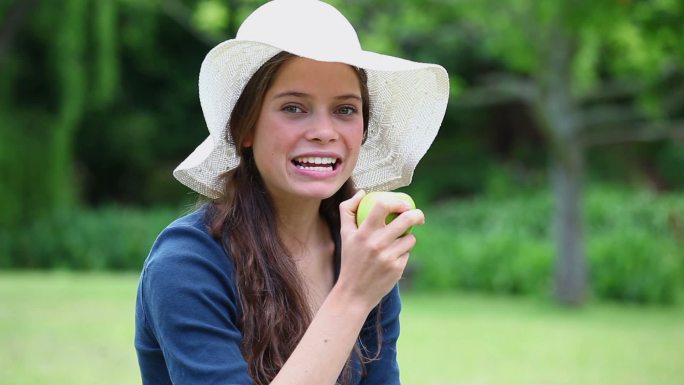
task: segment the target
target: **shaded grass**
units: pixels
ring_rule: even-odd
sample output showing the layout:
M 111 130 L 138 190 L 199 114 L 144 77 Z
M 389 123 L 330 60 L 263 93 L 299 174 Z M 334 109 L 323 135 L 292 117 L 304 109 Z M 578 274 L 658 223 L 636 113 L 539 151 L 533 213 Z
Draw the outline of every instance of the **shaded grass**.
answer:
M 557 307 L 545 299 L 497 297 L 458 293 L 457 294 L 405 293 L 399 354 L 403 383 L 408 385 L 455 384 L 621 384 L 677 385 L 684 382 L 684 308 L 648 307 L 593 303 L 581 309 L 565 309 Z M 55 385 L 126 384 L 140 383 L 133 345 L 133 314 L 137 274 L 5 273 L 0 276 L 0 385 L 51 384 Z

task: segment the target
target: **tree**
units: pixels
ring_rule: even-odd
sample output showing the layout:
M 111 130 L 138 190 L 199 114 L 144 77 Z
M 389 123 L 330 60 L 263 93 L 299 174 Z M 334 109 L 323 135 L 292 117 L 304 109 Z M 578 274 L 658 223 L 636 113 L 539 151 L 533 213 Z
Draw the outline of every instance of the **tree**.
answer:
M 77 189 L 73 171 L 74 136 L 87 106 L 103 106 L 111 101 L 116 91 L 116 59 L 114 39 L 115 15 L 115 1 L 66 0 L 62 2 L 19 1 L 10 5 L 0 28 L 0 65 L 3 69 L 0 81 L 3 96 L 0 101 L 0 133 L 2 137 L 0 167 L 5 176 L 3 197 L 0 209 L 0 225 L 12 226 L 72 205 L 77 201 Z M 94 36 L 96 41 L 91 51 L 87 49 L 89 39 Z M 92 20 L 88 17 L 90 11 L 95 16 Z
M 461 100 L 465 103 L 499 102 L 506 99 L 523 101 L 533 114 L 537 128 L 545 135 L 550 155 L 550 180 L 555 199 L 554 224 L 557 251 L 555 293 L 558 300 L 566 304 L 580 304 L 584 299 L 587 283 L 587 273 L 582 220 L 582 182 L 585 169 L 585 152 L 588 147 L 615 142 L 684 136 L 684 125 L 671 116 L 676 107 L 682 108 L 682 86 L 671 87 L 672 79 L 682 79 L 684 45 L 678 37 L 684 18 L 684 7 L 681 2 L 664 0 L 645 2 L 634 2 L 627 0 L 610 0 L 595 2 L 565 0 L 550 2 L 517 0 L 507 2 L 485 1 L 468 1 L 454 5 L 491 56 L 498 59 L 507 70 L 505 74 L 489 74 L 485 81 L 468 87 Z
M 165 92 L 159 84 L 177 81 L 191 85 L 191 81 L 177 79 L 180 66 L 188 61 L 197 66 L 193 58 L 194 45 L 173 47 L 179 53 L 173 53 L 176 73 L 169 69 L 165 57 L 166 42 L 156 38 L 162 13 L 160 2 L 128 0 L 80 0 L 50 1 L 29 0 L 25 1 L 0 1 L 0 163 L 0 173 L 3 177 L 0 205 L 0 227 L 18 229 L 40 217 L 48 216 L 56 211 L 69 209 L 82 201 L 84 174 L 89 174 L 88 164 L 77 164 L 77 150 L 99 145 L 99 155 L 112 152 L 115 145 L 144 147 L 146 143 L 133 140 L 151 138 L 157 126 L 149 116 L 159 112 L 139 101 L 165 103 L 176 110 L 178 105 L 188 105 L 183 98 L 189 93 L 196 101 L 196 91 L 178 87 L 163 100 L 156 93 Z M 114 189 L 117 175 L 110 174 L 97 177 L 108 182 L 101 189 Z M 121 156 L 136 160 L 146 152 L 132 151 Z M 122 79 L 122 65 L 127 65 L 129 79 Z M 97 139 L 96 144 L 82 142 L 89 140 Z M 166 124 L 166 137 L 172 134 Z M 177 118 L 179 127 L 186 123 Z M 137 166 L 146 167 L 141 161 Z
M 588 282 L 583 230 L 582 197 L 586 150 L 591 147 L 614 143 L 684 137 L 684 123 L 676 118 L 676 111 L 684 106 L 684 88 L 682 82 L 684 63 L 684 44 L 679 37 L 684 23 L 684 4 L 678 1 L 658 0 L 643 2 L 627 0 L 603 0 L 595 2 L 567 0 L 544 2 L 529 0 L 498 1 L 494 0 L 430 1 L 407 0 L 389 5 L 383 2 L 371 12 L 365 1 L 345 2 L 345 6 L 363 16 L 362 41 L 376 43 L 386 52 L 403 52 L 416 59 L 441 63 L 450 70 L 453 97 L 450 105 L 451 109 L 521 101 L 529 111 L 537 130 L 542 133 L 548 146 L 549 178 L 555 201 L 553 224 L 556 246 L 555 296 L 563 304 L 580 304 L 585 296 Z M 459 63 L 465 51 L 473 51 L 491 63 L 491 68 L 482 69 L 478 79 L 460 77 L 459 70 L 467 64 Z
M 486 89 L 525 101 L 549 143 L 551 183 L 556 200 L 555 225 L 557 252 L 555 291 L 558 299 L 565 304 L 580 304 L 584 298 L 587 282 L 582 219 L 582 183 L 585 153 L 587 147 L 611 142 L 682 135 L 684 128 L 679 122 L 668 120 L 670 112 L 665 106 L 649 103 L 652 99 L 665 97 L 658 89 L 669 72 L 681 74 L 683 46 L 676 37 L 684 17 L 684 8 L 679 2 L 663 1 L 641 2 L 619 1 L 591 2 L 560 1 L 552 2 L 514 1 L 503 4 L 485 1 L 463 7 L 469 19 L 479 26 L 492 53 L 501 59 L 510 71 L 506 76 L 490 79 Z M 664 15 L 670 18 L 669 23 L 661 23 Z

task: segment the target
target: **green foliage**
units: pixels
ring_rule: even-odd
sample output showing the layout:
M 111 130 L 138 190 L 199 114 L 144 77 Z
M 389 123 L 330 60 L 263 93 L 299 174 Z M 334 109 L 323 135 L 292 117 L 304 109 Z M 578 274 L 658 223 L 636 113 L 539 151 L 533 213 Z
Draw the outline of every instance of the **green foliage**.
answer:
M 550 222 L 552 202 L 547 192 L 507 198 L 483 198 L 466 201 L 446 203 L 426 209 L 427 224 L 414 230 L 419 241 L 412 254 L 411 263 L 415 272 L 413 277 L 416 288 L 434 289 L 458 288 L 502 293 L 547 295 L 551 289 L 554 254 Z M 684 199 L 681 195 L 664 196 L 622 192 L 605 188 L 590 190 L 585 207 L 587 214 L 587 250 L 593 293 L 600 298 L 632 302 L 657 303 L 673 303 L 684 284 Z
M 62 229 L 55 233 L 72 240 L 45 239 L 45 251 L 36 252 L 24 232 L 35 233 L 67 222 L 68 215 L 53 212 L 80 203 L 95 205 L 116 201 L 126 204 L 177 205 L 188 192 L 170 177 L 172 169 L 207 135 L 197 97 L 196 81 L 200 63 L 214 40 L 232 37 L 239 24 L 262 0 L 143 1 L 139 0 L 69 0 L 60 2 L 24 2 L 33 4 L 14 37 L 9 32 L 10 49 L 0 52 L 0 172 L 3 187 L 0 202 L 0 249 L 25 252 L 17 256 L 3 251 L 4 265 L 96 267 L 110 265 L 87 262 L 79 238 Z M 683 68 L 684 39 L 680 39 L 684 2 L 674 0 L 577 2 L 570 0 L 543 2 L 528 0 L 495 1 L 391 0 L 332 0 L 356 27 L 365 48 L 416 60 L 440 63 L 450 72 L 453 95 L 490 73 L 522 74 L 525 80 L 538 84 L 550 69 L 549 56 L 558 50 L 554 40 L 563 33 L 572 44 L 571 73 L 573 91 L 581 95 L 601 95 L 606 85 L 621 78 L 630 84 L 662 81 L 662 68 Z M 500 109 L 465 110 L 456 98 L 451 101 L 439 136 L 418 170 L 410 192 L 424 202 L 438 202 L 457 197 L 483 195 L 487 198 L 457 206 L 468 212 L 472 206 L 493 206 L 487 215 L 496 218 L 508 210 L 523 218 L 534 213 L 538 234 L 512 220 L 506 226 L 471 227 L 467 219 L 461 219 L 464 230 L 455 235 L 447 231 L 434 231 L 436 243 L 442 250 L 425 257 L 446 261 L 445 255 L 459 256 L 444 263 L 448 270 L 423 269 L 423 274 L 434 274 L 424 286 L 454 287 L 459 286 L 509 292 L 533 292 L 549 285 L 553 251 L 546 226 L 551 204 L 530 203 L 533 209 L 518 210 L 501 201 L 512 193 L 511 186 L 523 186 L 526 192 L 543 184 L 546 144 L 510 128 L 524 126 L 529 131 L 539 130 L 539 122 L 523 113 L 509 115 Z M 647 249 L 667 260 L 676 260 L 680 244 L 662 234 L 639 238 L 635 229 L 614 227 L 595 240 L 592 228 L 588 233 L 592 269 L 609 271 L 616 262 L 612 250 L 622 248 L 620 255 L 645 254 Z M 618 159 L 604 168 L 617 172 L 621 181 L 646 172 L 633 165 L 647 163 L 664 188 L 682 188 L 684 179 L 681 142 L 670 142 L 651 152 Z M 657 117 L 667 104 L 681 113 L 681 103 L 656 86 L 651 92 L 640 95 L 641 107 Z M 50 254 L 49 250 L 78 250 L 76 259 L 59 265 Z M 610 294 L 636 300 L 661 294 Z M 19 3 L 0 1 L 0 15 Z M 634 238 L 643 248 L 618 242 L 622 237 Z M 676 80 L 671 87 L 662 87 L 676 96 Z M 75 217 L 90 216 L 75 208 Z M 617 102 L 631 105 L 631 99 Z
M 684 216 L 684 199 L 676 195 L 659 197 L 653 194 L 627 194 L 617 189 L 589 195 L 587 203 L 587 212 L 589 227 L 587 236 L 590 256 L 590 270 L 595 293 L 600 297 L 633 302 L 656 303 L 671 303 L 676 300 L 676 296 L 684 280 L 684 233 L 680 227 Z
M 38 6 L 20 42 L 26 45 L 20 50 L 10 51 L 10 55 L 1 55 L 0 60 L 10 71 L 2 76 L 2 93 L 11 97 L 0 102 L 0 122 L 4 127 L 0 132 L 0 150 L 6 154 L 0 158 L 0 171 L 9 177 L 3 181 L 2 199 L 15 207 L 0 211 L 0 225 L 20 226 L 22 218 L 32 217 L 74 204 L 76 200 L 73 172 L 74 133 L 82 115 L 86 104 L 86 81 L 87 71 L 84 65 L 87 38 L 86 19 L 88 0 L 70 0 L 62 2 L 44 2 Z M 40 39 L 42 44 L 33 44 Z
M 93 98 L 93 103 L 94 107 L 98 107 L 107 106 L 115 100 L 118 91 L 119 73 L 118 47 L 117 42 L 117 4 L 116 0 L 100 0 L 95 3 L 95 14 L 96 20 L 92 25 L 97 41 L 94 47 L 96 51 L 95 80 L 95 88 Z
M 223 2 L 212 0 L 203 0 L 198 2 L 194 13 L 192 22 L 199 29 L 211 33 L 215 33 L 218 31 L 224 30 L 228 27 L 229 21 L 229 13 L 233 11 Z
M 553 252 L 551 243 L 548 238 L 547 223 L 551 209 L 548 197 L 534 196 L 515 200 L 497 200 L 477 199 L 468 201 L 442 204 L 426 210 L 427 224 L 414 230 L 419 241 L 412 254 L 412 263 L 416 268 L 415 285 L 419 288 L 459 288 L 506 293 L 527 294 L 544 292 L 548 287 L 551 274 Z
M 674 188 L 684 189 L 684 141 L 676 142 L 672 141 L 672 142 L 663 143 L 656 155 L 655 166 L 660 175 Z
M 20 231 L 0 235 L 0 268 L 72 269 L 77 270 L 139 270 L 157 234 L 178 215 L 178 211 L 169 209 L 144 210 L 112 206 L 93 210 L 76 209 L 67 211 L 61 211 L 50 217 L 36 221 Z
M 51 48 L 51 54 L 53 61 L 56 65 L 56 75 L 59 109 L 54 121 L 48 129 L 43 128 L 44 144 L 46 148 L 45 171 L 39 175 L 47 179 L 47 188 L 44 192 L 43 202 L 47 210 L 58 209 L 73 204 L 75 200 L 73 168 L 73 150 L 74 133 L 85 109 L 86 90 L 85 67 L 86 14 L 87 0 L 69 0 L 61 4 L 60 10 L 56 13 L 59 17 L 60 23 L 54 44 Z
M 411 256 L 410 269 L 413 286 L 418 289 L 461 289 L 512 294 L 549 295 L 552 283 L 554 254 L 549 221 L 553 203 L 548 193 L 542 191 L 508 198 L 482 198 L 463 201 L 447 202 L 425 207 L 420 199 L 416 201 L 426 212 L 427 224 L 414 229 L 418 242 Z M 684 196 L 629 193 L 607 188 L 590 190 L 585 207 L 587 214 L 587 250 L 593 292 L 598 298 L 641 303 L 673 303 L 684 284 Z M 164 209 L 146 210 L 109 206 L 94 210 L 80 209 L 60 212 L 53 216 L 30 224 L 20 231 L 0 234 L 0 268 L 24 268 L 94 270 L 138 270 L 158 232 L 180 214 L 178 210 Z
M 660 239 L 656 239 L 634 228 L 628 229 L 617 229 L 601 237 L 597 237 L 589 243 L 589 248 L 592 252 L 591 265 L 590 269 L 593 288 L 599 297 L 632 302 L 655 303 L 673 303 L 678 289 L 677 284 L 681 281 L 680 270 L 681 255 L 677 255 L 671 242 L 665 243 Z
M 576 50 L 572 60 L 573 88 L 581 93 L 600 86 L 606 74 L 615 77 L 640 75 L 641 80 L 655 80 L 661 75 L 666 66 L 680 60 L 675 52 L 682 52 L 681 39 L 675 39 L 684 13 L 684 8 L 680 2 L 667 0 L 643 2 L 618 1 L 579 2 L 571 0 L 544 2 L 529 0 L 516 0 L 503 3 L 494 0 L 458 2 L 451 11 L 460 14 L 468 25 L 474 27 L 482 41 L 482 48 L 486 54 L 497 59 L 513 72 L 528 74 L 535 78 L 544 73 L 550 55 L 554 52 L 560 36 L 568 36 Z
M 0 224 L 20 227 L 22 217 L 34 218 L 59 207 L 83 201 L 92 204 L 114 201 L 130 204 L 177 204 L 185 192 L 167 175 L 207 135 L 197 97 L 196 81 L 200 63 L 214 41 L 232 37 L 240 22 L 263 0 L 142 1 L 138 0 L 70 0 L 59 2 L 0 2 L 3 15 L 19 5 L 31 3 L 25 17 L 17 20 L 18 30 L 7 35 L 10 48 L 0 53 L 0 174 L 3 178 Z M 587 90 L 617 75 L 612 72 L 631 71 L 657 62 L 680 63 L 684 46 L 678 33 L 684 11 L 681 2 L 666 0 L 647 2 L 536 2 L 529 0 L 497 1 L 385 0 L 331 1 L 355 24 L 364 48 L 444 65 L 450 73 L 453 95 L 485 73 L 505 71 L 532 75 L 542 59 L 551 35 L 547 28 L 564 25 L 577 39 L 574 75 L 577 86 Z M 503 180 L 497 171 L 498 163 L 517 156 L 516 152 L 501 153 L 502 133 L 507 127 L 502 120 L 517 120 L 519 125 L 534 126 L 519 116 L 492 121 L 487 110 L 460 110 L 458 98 L 451 102 L 439 137 L 418 173 L 426 176 L 418 187 L 430 199 L 477 194 L 489 190 L 502 190 Z M 544 148 L 534 144 L 534 151 L 541 154 Z M 657 76 L 659 68 L 646 68 Z M 538 169 L 541 162 L 525 166 Z M 510 147 L 526 146 L 517 142 Z M 562 15 L 560 24 L 553 23 Z

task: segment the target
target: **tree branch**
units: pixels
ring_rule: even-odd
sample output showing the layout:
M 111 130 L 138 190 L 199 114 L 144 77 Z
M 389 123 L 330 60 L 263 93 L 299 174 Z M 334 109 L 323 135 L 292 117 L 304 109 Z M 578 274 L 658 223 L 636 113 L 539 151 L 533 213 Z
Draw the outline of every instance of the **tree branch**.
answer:
M 532 104 L 538 94 L 537 86 L 533 81 L 503 74 L 496 74 L 485 77 L 483 84 L 465 90 L 456 100 L 458 105 L 464 107 L 478 107 L 495 105 L 509 102 L 520 101 Z
M 582 131 L 588 131 L 603 126 L 614 126 L 622 123 L 643 120 L 647 118 L 644 113 L 632 106 L 614 105 L 603 105 L 596 107 L 588 107 L 581 109 L 577 117 L 578 128 Z
M 583 104 L 587 103 L 604 102 L 607 100 L 611 100 L 628 98 L 632 98 L 636 95 L 640 94 L 646 88 L 643 83 L 634 81 L 630 82 L 624 81 L 614 81 L 603 83 L 593 89 L 592 90 L 581 95 L 577 99 L 578 103 Z
M 646 142 L 667 139 L 684 139 L 684 121 L 666 121 L 664 122 L 645 122 L 624 127 L 620 129 L 609 130 L 605 130 L 594 132 L 584 132 L 581 137 L 583 145 L 589 147 L 634 142 Z

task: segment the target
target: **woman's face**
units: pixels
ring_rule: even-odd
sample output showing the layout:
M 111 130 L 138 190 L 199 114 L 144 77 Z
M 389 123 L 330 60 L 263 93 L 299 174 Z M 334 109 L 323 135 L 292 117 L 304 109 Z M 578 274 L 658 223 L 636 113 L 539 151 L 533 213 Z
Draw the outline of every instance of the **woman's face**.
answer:
M 296 57 L 283 63 L 271 87 L 266 93 L 254 133 L 243 142 L 243 146 L 251 147 L 257 167 L 269 192 L 275 200 L 298 198 L 321 200 L 332 196 L 351 175 L 357 160 L 363 137 L 362 97 L 359 79 L 355 71 L 347 64 L 322 62 Z

